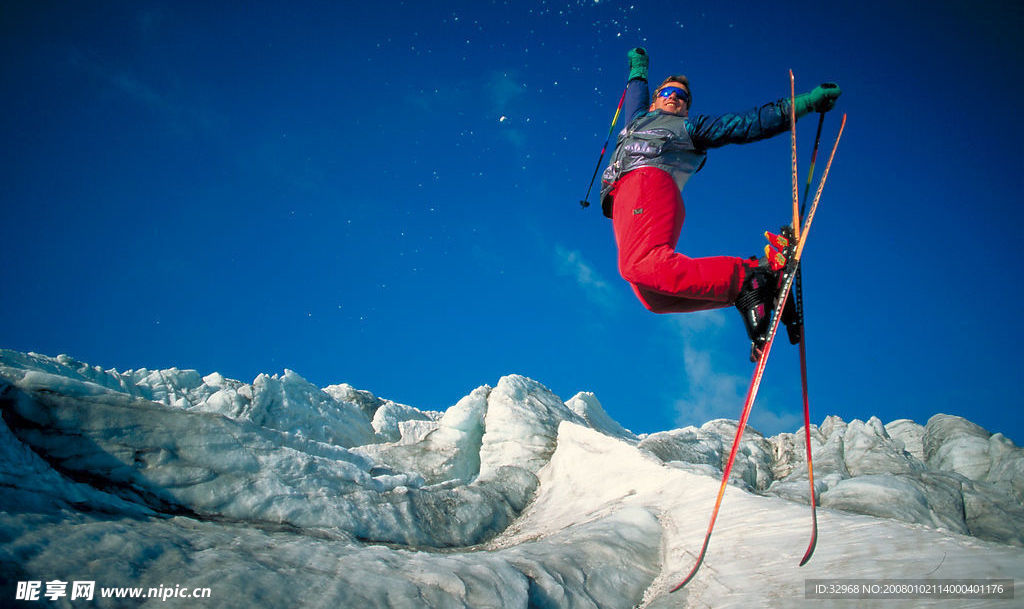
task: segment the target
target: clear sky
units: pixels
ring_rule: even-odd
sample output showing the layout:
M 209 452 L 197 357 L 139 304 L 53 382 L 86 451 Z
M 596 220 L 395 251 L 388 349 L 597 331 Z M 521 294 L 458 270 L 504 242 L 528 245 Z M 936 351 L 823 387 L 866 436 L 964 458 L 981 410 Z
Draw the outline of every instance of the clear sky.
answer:
M 68 3 L 33 0 L 0 4 L 3 250 L 0 298 L 0 347 L 71 356 L 105 368 L 192 368 L 244 380 L 290 368 L 319 386 L 342 382 L 424 409 L 444 409 L 478 386 L 515 372 L 539 380 L 566 400 L 580 390 L 594 391 L 612 416 L 638 434 L 738 415 L 752 367 L 740 316 L 733 310 L 663 317 L 647 312 L 618 275 L 611 226 L 596 207 L 579 208 L 627 74 L 626 50 L 639 44 L 650 51 L 652 80 L 683 71 L 692 81 L 695 114 L 740 111 L 788 95 L 788 69 L 795 70 L 798 93 L 830 79 L 845 91 L 825 124 L 823 147 L 830 145 L 843 111 L 850 116 L 805 254 L 805 294 L 813 422 L 825 417 L 927 420 L 935 412 L 959 414 L 1024 445 L 1021 246 L 1024 124 L 1021 118 L 1024 10 L 1019 2 L 804 2 L 250 2 L 239 4 L 157 1 Z M 686 188 L 687 217 L 679 249 L 692 256 L 757 254 L 762 232 L 788 221 L 790 209 L 789 139 L 784 135 L 765 142 L 717 149 Z M 750 423 L 765 433 L 796 430 L 802 423 L 796 348 L 778 342 Z M 805 179 L 816 120 L 800 121 L 801 184 Z

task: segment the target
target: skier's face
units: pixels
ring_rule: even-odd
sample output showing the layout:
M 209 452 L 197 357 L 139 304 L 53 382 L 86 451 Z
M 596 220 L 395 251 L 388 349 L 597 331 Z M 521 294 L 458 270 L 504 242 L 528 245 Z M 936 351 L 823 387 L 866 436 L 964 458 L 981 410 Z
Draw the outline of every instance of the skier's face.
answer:
M 662 89 L 671 87 L 682 88 L 680 83 L 670 82 L 665 84 L 655 92 L 654 101 L 651 106 L 651 110 L 657 110 L 680 116 L 688 116 L 688 110 L 686 101 L 680 98 L 677 94 L 673 93 L 667 97 L 660 95 Z

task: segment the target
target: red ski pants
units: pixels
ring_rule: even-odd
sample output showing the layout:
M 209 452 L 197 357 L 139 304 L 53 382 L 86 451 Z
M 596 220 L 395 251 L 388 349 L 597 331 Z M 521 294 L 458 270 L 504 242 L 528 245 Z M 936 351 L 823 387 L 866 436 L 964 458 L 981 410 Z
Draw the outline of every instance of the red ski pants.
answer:
M 716 257 L 690 258 L 675 251 L 685 216 L 685 210 L 680 191 L 668 173 L 657 168 L 645 167 L 631 171 L 619 180 L 614 189 L 613 225 L 619 252 L 618 261 L 620 275 L 631 284 L 637 296 L 648 309 L 656 313 L 687 312 L 728 307 L 735 302 L 745 275 L 746 265 L 743 258 L 722 256 Z

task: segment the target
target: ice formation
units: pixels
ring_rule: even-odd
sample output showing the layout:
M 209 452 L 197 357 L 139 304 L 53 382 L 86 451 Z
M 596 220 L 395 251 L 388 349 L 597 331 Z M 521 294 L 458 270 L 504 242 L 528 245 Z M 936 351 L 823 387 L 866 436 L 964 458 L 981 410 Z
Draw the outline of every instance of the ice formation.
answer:
M 687 589 L 669 596 L 668 589 L 688 570 L 698 550 L 736 423 L 727 419 L 638 438 L 609 417 L 594 394 L 583 392 L 564 402 L 538 382 L 513 374 L 472 392 L 442 413 L 421 411 L 342 384 L 318 389 L 294 372 L 259 376 L 250 384 L 187 370 L 105 370 L 70 359 L 0 350 L 0 562 L 2 603 L 13 602 L 18 581 L 91 580 L 102 586 L 210 588 L 217 607 L 704 607 L 790 606 L 803 601 L 805 580 L 816 578 L 1024 578 L 1024 449 L 959 417 L 936 415 L 928 423 L 826 420 L 811 429 L 821 528 L 817 552 L 807 567 L 796 567 L 810 532 L 808 479 L 802 430 L 768 438 L 748 429 L 704 567 Z M 997 601 L 958 601 L 958 606 L 1000 606 Z

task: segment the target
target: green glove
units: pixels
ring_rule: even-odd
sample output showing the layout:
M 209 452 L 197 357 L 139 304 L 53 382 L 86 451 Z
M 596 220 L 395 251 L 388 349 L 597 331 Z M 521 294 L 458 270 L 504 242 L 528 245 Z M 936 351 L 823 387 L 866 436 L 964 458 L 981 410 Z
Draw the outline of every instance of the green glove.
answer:
M 798 117 L 804 116 L 812 111 L 823 113 L 829 111 L 834 107 L 836 99 L 841 95 L 841 89 L 834 83 L 824 83 L 808 93 L 798 95 L 795 99 L 795 112 Z
M 634 48 L 627 53 L 630 65 L 630 72 L 628 80 L 637 79 L 642 79 L 647 80 L 648 76 L 649 57 L 643 48 Z

